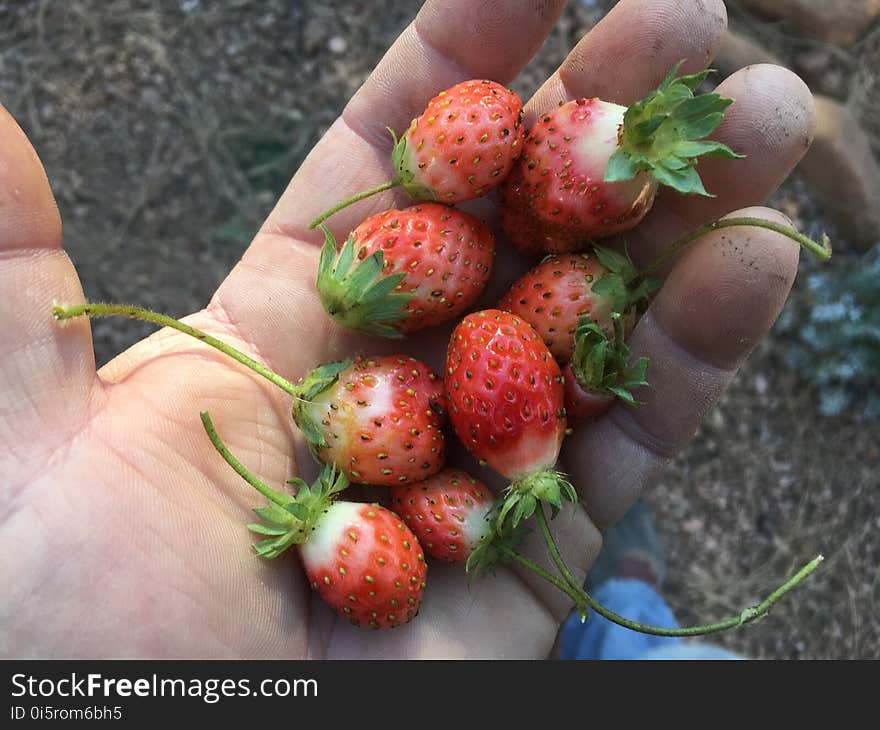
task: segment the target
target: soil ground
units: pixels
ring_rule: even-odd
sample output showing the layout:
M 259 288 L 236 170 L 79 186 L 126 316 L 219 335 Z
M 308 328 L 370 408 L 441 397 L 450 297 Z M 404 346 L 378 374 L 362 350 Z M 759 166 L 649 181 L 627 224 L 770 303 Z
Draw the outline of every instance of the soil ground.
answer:
M 302 159 L 419 6 L 418 0 L 353 0 L 330 4 L 292 0 L 230 0 L 221 4 L 187 0 L 0 0 L 0 100 L 21 123 L 44 161 L 65 222 L 65 245 L 78 267 L 88 298 L 131 301 L 181 316 L 205 305 Z M 732 388 L 709 416 L 693 443 L 667 468 L 645 500 L 650 505 L 668 553 L 669 576 L 664 589 L 682 622 L 718 618 L 754 603 L 798 565 L 821 550 L 828 558 L 821 571 L 757 625 L 719 636 L 719 643 L 754 658 L 880 658 L 880 426 L 818 414 L 816 395 L 784 363 L 785 340 L 775 331 L 745 365 Z M 549 40 L 513 87 L 528 95 L 602 11 L 574 1 Z M 809 233 L 834 229 L 796 174 L 772 200 Z M 106 361 L 149 330 L 130 323 L 95 322 L 97 359 Z M 792 297 L 805 296 L 802 275 Z

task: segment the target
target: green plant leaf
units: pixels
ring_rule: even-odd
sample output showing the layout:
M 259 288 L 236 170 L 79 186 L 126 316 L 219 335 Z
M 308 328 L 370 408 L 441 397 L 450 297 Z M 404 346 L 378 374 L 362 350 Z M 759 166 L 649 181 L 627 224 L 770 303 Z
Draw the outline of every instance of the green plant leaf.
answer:
M 642 169 L 646 169 L 645 165 L 640 165 L 637 159 L 627 152 L 619 148 L 609 159 L 604 178 L 606 182 L 613 182 L 630 180 Z

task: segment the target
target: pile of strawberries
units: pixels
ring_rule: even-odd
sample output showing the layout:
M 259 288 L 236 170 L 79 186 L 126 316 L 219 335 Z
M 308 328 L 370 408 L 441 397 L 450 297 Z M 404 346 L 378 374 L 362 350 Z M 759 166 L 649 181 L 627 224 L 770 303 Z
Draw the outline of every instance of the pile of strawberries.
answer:
M 322 364 L 299 383 L 292 414 L 319 461 L 340 471 L 350 482 L 389 486 L 391 508 L 336 501 L 327 486 L 339 478 L 326 470 L 304 498 L 320 493 L 325 508 L 296 521 L 306 531 L 300 552 L 311 584 L 330 605 L 360 626 L 393 627 L 415 616 L 425 584 L 425 557 L 465 563 L 469 571 L 485 571 L 516 548 L 521 526 L 544 502 L 556 511 L 565 499 L 576 500 L 574 489 L 555 469 L 570 414 L 582 419 L 600 415 L 618 398 L 635 404 L 631 389 L 645 384 L 645 359 L 629 365 L 625 340 L 652 289 L 624 254 L 595 246 L 593 241 L 631 229 L 648 213 L 660 182 L 686 192 L 704 192 L 692 167 L 702 154 L 736 155 L 722 144 L 701 140 L 716 127 L 728 102 L 713 94 L 695 97 L 693 91 L 706 74 L 677 77 L 674 70 L 656 91 L 629 109 L 597 99 L 571 101 L 540 117 L 530 132 L 523 129 L 521 99 L 509 89 L 489 80 L 468 80 L 439 93 L 394 145 L 392 181 L 338 204 L 311 224 L 314 228 L 342 207 L 399 184 L 417 203 L 405 209 L 383 211 L 364 220 L 339 247 L 327 228 L 315 283 L 325 310 L 343 326 L 372 335 L 394 338 L 461 318 L 451 336 L 442 380 L 423 363 L 405 354 Z M 500 187 L 502 230 L 522 252 L 548 256 L 514 285 L 494 308 L 465 314 L 484 293 L 496 254 L 496 237 L 483 221 L 450 205 L 482 196 Z M 473 456 L 511 481 L 499 499 L 471 475 L 445 466 L 447 416 L 456 436 Z M 286 508 L 294 513 L 303 501 L 303 487 Z M 266 537 L 266 546 L 289 539 L 286 532 Z
M 574 487 L 554 468 L 571 421 L 596 418 L 618 400 L 636 406 L 633 390 L 646 385 L 647 360 L 631 362 L 625 341 L 657 285 L 651 265 L 639 272 L 624 250 L 594 243 L 635 227 L 650 210 L 659 184 L 686 194 L 707 194 L 694 167 L 702 155 L 738 156 L 729 147 L 704 139 L 717 127 L 729 102 L 715 94 L 694 94 L 708 72 L 678 77 L 676 66 L 656 90 L 628 108 L 597 99 L 576 99 L 540 116 L 530 131 L 523 130 L 522 101 L 510 90 L 490 80 L 468 80 L 439 93 L 393 147 L 393 180 L 343 201 L 312 223 L 313 228 L 346 205 L 400 185 L 417 204 L 368 217 L 338 246 L 327 228 L 316 274 L 317 291 L 328 314 L 345 327 L 379 337 L 400 338 L 415 331 L 458 320 L 450 338 L 442 378 L 411 355 L 363 357 L 321 364 L 295 385 L 216 339 L 162 315 L 125 306 L 91 305 L 55 308 L 57 318 L 119 314 L 175 327 L 223 351 L 278 384 L 293 397 L 292 416 L 323 469 L 313 485 L 294 478 L 295 495 L 272 490 L 247 471 L 224 446 L 206 413 L 201 414 L 205 428 L 221 455 L 271 503 L 255 510 L 262 522 L 248 526 L 263 537 L 254 547 L 259 556 L 273 558 L 296 544 L 311 585 L 331 607 L 358 626 L 395 627 L 417 615 L 426 584 L 426 557 L 463 564 L 472 575 L 492 570 L 498 561 L 522 558 L 516 551 L 527 522 L 576 499 Z M 485 222 L 451 205 L 497 190 L 504 234 L 520 251 L 545 258 L 511 287 L 494 308 L 468 313 L 484 292 L 496 258 L 496 239 Z M 510 481 L 498 497 L 471 475 L 446 465 L 448 418 L 455 436 L 475 458 Z M 351 483 L 386 486 L 390 508 L 340 499 Z M 544 573 L 582 608 L 591 600 L 573 580 L 551 543 L 562 581 Z M 820 252 L 826 250 L 795 232 L 779 231 Z M 765 225 L 751 218 L 709 224 Z M 672 245 L 666 256 L 699 235 L 699 231 Z

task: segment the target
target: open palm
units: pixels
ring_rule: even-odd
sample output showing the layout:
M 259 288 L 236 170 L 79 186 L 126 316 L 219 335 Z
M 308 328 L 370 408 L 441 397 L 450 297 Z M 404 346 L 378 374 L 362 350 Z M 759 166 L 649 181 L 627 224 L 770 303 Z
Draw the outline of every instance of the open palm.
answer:
M 290 417 L 288 396 L 226 357 L 176 332 L 164 330 L 139 343 L 96 373 L 88 321 L 53 322 L 50 304 L 83 300 L 76 273 L 60 245 L 60 222 L 44 173 L 23 133 L 0 109 L 0 490 L 0 654 L 10 656 L 303 657 L 545 657 L 551 651 L 568 599 L 538 579 L 509 568 L 468 588 L 462 569 L 431 564 L 421 614 L 394 632 L 357 629 L 338 618 L 311 593 L 292 552 L 272 562 L 259 560 L 248 548 L 250 508 L 263 501 L 218 457 L 203 431 L 198 412 L 207 409 L 230 448 L 251 470 L 276 489 L 291 475 L 315 473 Z M 313 286 L 320 238 L 306 223 L 340 199 L 389 177 L 387 126 L 401 131 L 436 91 L 473 76 L 509 82 L 536 51 L 562 11 L 562 0 L 472 3 L 467 0 L 429 0 L 302 166 L 248 250 L 205 309 L 187 319 L 294 380 L 319 363 L 355 353 L 403 350 L 441 369 L 448 327 L 392 344 L 350 336 L 336 327 L 322 310 Z M 708 236 L 678 259 L 630 341 L 634 354 L 649 356 L 651 388 L 640 392 L 643 408 L 616 407 L 603 419 L 568 436 L 562 462 L 583 499 L 552 522 L 561 549 L 581 577 L 597 554 L 601 530 L 624 514 L 662 464 L 680 450 L 778 314 L 797 271 L 798 246 L 771 231 L 733 229 Z M 719 92 L 735 100 L 716 136 L 747 158 L 701 162 L 701 176 L 716 199 L 661 195 L 654 210 L 629 240 L 631 253 L 644 262 L 693 225 L 763 202 L 797 163 L 812 138 L 813 108 L 810 93 L 796 76 L 776 66 L 747 67 L 724 82 Z M 725 29 L 726 13 L 720 0 L 623 0 L 575 49 L 528 103 L 526 123 L 563 99 L 598 96 L 627 105 L 654 87 L 677 61 L 686 59 L 682 72 L 693 73 L 710 63 Z M 494 279 L 483 303 L 489 305 L 528 264 L 501 241 Z M 343 211 L 329 221 L 338 239 L 370 213 L 406 202 L 388 194 Z M 492 221 L 492 203 L 480 200 L 473 209 Z M 748 214 L 785 220 L 771 210 L 755 209 Z M 545 563 L 537 541 L 526 552 Z

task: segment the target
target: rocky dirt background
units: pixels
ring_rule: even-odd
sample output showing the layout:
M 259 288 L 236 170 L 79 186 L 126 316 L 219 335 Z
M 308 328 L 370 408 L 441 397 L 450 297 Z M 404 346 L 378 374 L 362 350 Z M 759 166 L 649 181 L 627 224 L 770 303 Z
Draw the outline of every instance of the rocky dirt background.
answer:
M 419 7 L 419 0 L 351 0 L 328 3 L 288 0 L 67 0 L 0 0 L 0 100 L 21 123 L 44 161 L 65 222 L 65 244 L 79 270 L 88 298 L 130 301 L 181 316 L 205 305 L 306 153 Z M 727 647 L 754 658 L 880 658 L 880 479 L 880 427 L 848 416 L 822 417 L 815 394 L 785 362 L 786 338 L 776 330 L 749 360 L 728 394 L 711 413 L 692 445 L 665 471 L 647 500 L 668 553 L 669 573 L 664 589 L 683 623 L 719 618 L 757 601 L 801 563 L 821 550 L 828 558 L 820 572 L 758 624 L 717 638 Z M 836 260 L 844 260 L 878 240 L 876 163 L 866 149 L 877 152 L 880 132 L 880 32 L 876 0 L 835 3 L 747 1 L 728 4 L 734 33 L 717 63 L 722 75 L 748 62 L 775 59 L 796 69 L 827 102 L 817 164 L 797 171 L 771 201 L 811 235 L 827 230 L 836 244 Z M 525 96 L 561 61 L 567 50 L 612 4 L 573 0 L 553 34 L 514 87 Z M 149 330 L 134 323 L 94 323 L 97 358 L 105 362 Z M 815 265 L 805 257 L 793 299 L 806 297 L 804 278 Z M 834 196 L 846 179 L 847 194 Z

